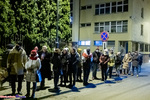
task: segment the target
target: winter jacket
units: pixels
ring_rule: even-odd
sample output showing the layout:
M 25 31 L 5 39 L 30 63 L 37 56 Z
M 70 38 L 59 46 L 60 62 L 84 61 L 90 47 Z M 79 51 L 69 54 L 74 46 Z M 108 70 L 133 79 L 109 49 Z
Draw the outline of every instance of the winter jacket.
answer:
M 26 71 L 27 69 L 26 76 L 26 81 L 29 82 L 36 82 L 36 76 L 37 70 L 40 70 L 41 66 L 41 62 L 39 58 L 38 58 L 35 60 L 29 59 L 27 63 L 25 65 Z
M 59 73 L 62 65 L 61 61 L 61 57 L 60 54 L 56 53 L 55 52 L 52 58 L 53 70 L 54 71 L 58 71 Z
M 93 63 L 99 63 L 99 59 L 101 54 L 102 53 L 94 51 L 92 54 L 93 56 Z
M 133 55 L 132 60 L 132 66 L 138 67 L 139 61 L 139 59 L 138 55 Z
M 46 51 L 45 53 L 43 52 L 39 52 L 39 56 L 40 60 L 42 58 L 40 57 L 44 55 L 44 59 L 41 61 L 41 65 L 42 65 L 40 70 L 42 75 L 43 76 L 41 77 L 48 78 L 49 81 L 51 78 L 51 71 L 50 60 L 51 54 L 50 53 Z
M 110 59 L 111 58 L 107 55 L 102 55 L 99 60 L 100 62 L 101 67 L 103 67 L 107 68 L 108 63 Z
M 121 56 L 116 55 L 115 58 L 115 65 L 121 65 Z
M 132 59 L 130 55 L 126 54 L 124 57 L 122 63 L 123 61 L 123 69 L 127 69 L 129 67 L 128 64 L 128 63 L 132 61 Z
M 79 55 L 78 56 L 77 52 L 74 54 L 70 54 L 69 57 L 69 65 L 72 67 L 76 67 L 80 60 Z
M 108 61 L 108 66 L 111 67 L 113 67 L 115 64 L 115 58 L 113 54 L 110 54 L 109 58 L 110 57 L 109 63 Z
M 69 55 L 68 54 L 64 54 L 62 53 L 61 57 L 62 69 L 64 70 L 68 70 L 69 59 Z
M 16 46 L 11 50 L 10 51 L 8 57 L 7 63 L 7 67 L 10 68 L 10 74 L 17 75 L 23 75 L 24 74 L 24 70 L 25 64 L 27 60 L 27 58 L 25 50 L 22 48 L 18 51 L 17 49 L 16 51 Z

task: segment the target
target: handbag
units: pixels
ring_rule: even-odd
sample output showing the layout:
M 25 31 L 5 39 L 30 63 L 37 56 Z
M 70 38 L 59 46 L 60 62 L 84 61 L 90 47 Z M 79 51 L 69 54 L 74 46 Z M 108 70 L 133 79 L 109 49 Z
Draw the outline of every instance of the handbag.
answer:
M 41 82 L 42 80 L 42 78 L 40 70 L 37 70 L 36 77 L 36 82 Z

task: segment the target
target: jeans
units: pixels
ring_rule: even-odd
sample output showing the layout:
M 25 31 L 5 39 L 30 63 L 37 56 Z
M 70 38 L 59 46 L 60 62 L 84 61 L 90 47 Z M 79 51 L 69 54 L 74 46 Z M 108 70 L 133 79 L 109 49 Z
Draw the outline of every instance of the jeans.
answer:
M 73 65 L 69 71 L 69 75 L 70 85 L 75 85 L 77 78 L 77 71 L 78 69 L 76 65 L 74 67 Z M 73 75 L 73 79 L 72 81 L 72 77 Z M 72 82 L 73 80 L 73 84 Z
M 33 84 L 32 97 L 35 97 L 35 93 L 37 85 L 37 83 L 36 82 L 32 82 L 33 83 Z M 26 84 L 27 88 L 27 95 L 30 95 L 30 84 L 31 82 L 27 82 Z
M 141 71 L 141 65 L 138 65 L 139 69 L 139 74 Z
M 115 65 L 117 75 L 120 76 L 120 65 Z
M 102 73 L 101 71 L 102 77 L 102 81 L 107 80 L 107 67 L 101 67 Z
M 16 84 L 15 83 L 18 77 L 18 86 L 17 91 L 20 92 L 22 88 L 22 83 L 24 76 L 25 75 L 10 75 L 11 81 L 11 83 L 12 93 L 15 94 L 16 88 Z
M 96 73 L 97 75 L 98 63 L 93 63 L 93 75 L 92 73 L 93 77 L 93 78 L 97 78 Z
M 59 79 L 60 72 L 58 71 L 54 71 L 54 88 L 56 88 L 57 90 L 58 86 L 57 87 Z
M 65 70 L 63 70 L 63 75 L 61 75 L 61 82 L 60 83 L 62 84 L 64 80 L 64 85 L 66 85 L 67 79 L 67 71 Z
M 109 67 L 109 78 L 113 77 L 112 76 L 112 73 L 113 67 Z
M 138 68 L 138 66 L 132 66 L 132 72 L 134 76 L 134 69 L 136 68 L 137 75 L 139 75 Z
M 84 70 L 83 74 L 84 72 L 83 78 L 84 76 L 83 80 L 83 84 L 86 85 L 88 82 L 88 80 L 90 72 L 90 65 L 89 65 L 85 63 L 83 65 L 83 72 Z

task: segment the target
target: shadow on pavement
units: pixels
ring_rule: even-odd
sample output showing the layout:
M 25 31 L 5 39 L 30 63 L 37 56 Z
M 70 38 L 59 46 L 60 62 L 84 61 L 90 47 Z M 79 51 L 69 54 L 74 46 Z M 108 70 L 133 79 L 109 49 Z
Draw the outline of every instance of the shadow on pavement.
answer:
M 148 77 L 148 75 L 139 75 L 139 77 Z
M 1 88 L 0 86 L 0 91 L 2 91 L 10 88 L 8 87 L 10 86 L 2 86 Z

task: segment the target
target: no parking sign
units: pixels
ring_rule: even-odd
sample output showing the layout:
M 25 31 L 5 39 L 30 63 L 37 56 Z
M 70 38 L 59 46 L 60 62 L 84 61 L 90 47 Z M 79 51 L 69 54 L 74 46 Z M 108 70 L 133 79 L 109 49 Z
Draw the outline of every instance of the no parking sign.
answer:
M 103 42 L 103 50 L 107 49 L 107 41 L 109 37 L 109 33 L 105 31 L 103 31 L 100 36 L 100 37 Z
M 107 41 L 109 37 L 109 33 L 105 31 L 103 31 L 100 36 L 101 40 L 104 42 L 106 42 Z

